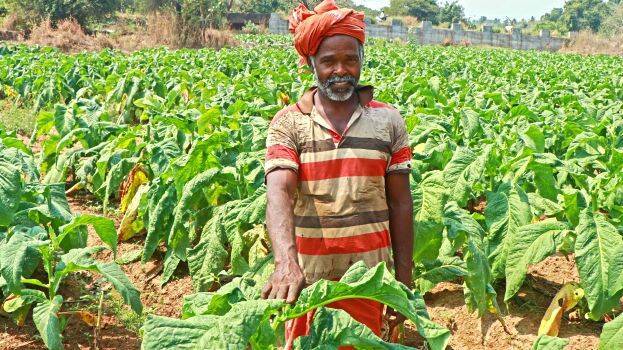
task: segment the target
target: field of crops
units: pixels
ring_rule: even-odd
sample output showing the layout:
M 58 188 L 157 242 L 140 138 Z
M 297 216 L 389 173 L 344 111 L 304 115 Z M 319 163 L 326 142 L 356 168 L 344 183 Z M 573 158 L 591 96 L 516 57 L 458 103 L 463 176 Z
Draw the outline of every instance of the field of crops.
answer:
M 578 282 L 555 286 L 560 290 L 532 343 L 521 348 L 564 349 L 570 340 L 556 337 L 568 321 L 571 310 L 584 322 L 602 329 L 598 347 L 604 350 L 623 348 L 623 203 L 623 58 L 471 48 L 420 47 L 377 40 L 368 45 L 362 81 L 376 86 L 376 99 L 394 105 L 405 117 L 414 156 L 412 183 L 415 210 L 414 291 L 397 282 L 382 264 L 371 269 L 357 264 L 339 281 L 321 281 L 306 288 L 295 305 L 259 299 L 259 291 L 271 272 L 270 245 L 264 227 L 266 196 L 263 167 L 266 131 L 273 115 L 312 84 L 312 75 L 298 73 L 296 55 L 287 37 L 242 37 L 243 47 L 220 50 L 146 50 L 127 55 L 111 51 L 68 56 L 51 49 L 0 46 L 0 98 L 31 107 L 38 115 L 35 131 L 26 138 L 0 126 L 0 300 L 3 306 L 0 322 L 34 323 L 46 348 L 61 349 L 68 317 L 76 314 L 96 328 L 100 318 L 63 303 L 63 280 L 82 270 L 105 278 L 137 314 L 143 309 L 139 292 L 114 259 L 101 259 L 103 250 L 115 251 L 129 239 L 142 245 L 135 259 L 162 262 L 161 284 L 171 281 L 180 270 L 191 278 L 195 293 L 185 296 L 180 319 L 148 314 L 141 329 L 143 349 L 271 349 L 282 345 L 284 322 L 319 307 L 310 335 L 295 342 L 299 349 L 333 348 L 346 343 L 361 349 L 403 349 L 407 346 L 387 343 L 343 312 L 322 307 L 334 301 L 354 297 L 375 299 L 405 314 L 430 349 L 464 348 L 452 340 L 453 328 L 431 319 L 424 302 L 426 294 L 447 280 L 462 285 L 465 306 L 477 315 L 502 321 L 523 287 L 530 267 L 553 256 L 565 256 L 577 269 Z M 94 196 L 102 206 L 101 215 L 71 213 L 67 197 Z M 94 234 L 102 246 L 88 244 Z

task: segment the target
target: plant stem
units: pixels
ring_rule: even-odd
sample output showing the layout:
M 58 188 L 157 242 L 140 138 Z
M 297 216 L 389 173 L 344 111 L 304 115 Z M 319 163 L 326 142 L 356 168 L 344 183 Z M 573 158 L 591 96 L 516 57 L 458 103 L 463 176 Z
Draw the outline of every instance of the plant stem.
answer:
M 94 328 L 94 350 L 98 350 L 98 340 L 100 336 L 101 324 L 101 318 L 103 302 L 103 296 L 104 296 L 103 292 L 100 292 L 100 298 L 98 308 L 97 320 L 96 324 Z

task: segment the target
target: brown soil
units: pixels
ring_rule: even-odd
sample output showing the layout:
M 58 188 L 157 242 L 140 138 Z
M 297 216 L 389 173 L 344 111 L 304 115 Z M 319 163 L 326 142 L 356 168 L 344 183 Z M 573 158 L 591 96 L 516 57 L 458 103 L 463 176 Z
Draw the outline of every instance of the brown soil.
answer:
M 509 302 L 507 311 L 503 303 L 504 285 L 496 288 L 499 297 L 498 302 L 505 315 L 503 319 L 510 331 L 510 335 L 505 333 L 501 324 L 493 315 L 486 315 L 482 319 L 469 313 L 464 303 L 462 285 L 445 282 L 438 285 L 429 293 L 424 296 L 431 318 L 451 330 L 450 348 L 454 350 L 465 350 L 494 349 L 498 350 L 530 349 L 537 336 L 538 329 L 542 318 L 553 297 L 564 282 L 578 281 L 576 268 L 571 256 L 569 262 L 563 255 L 555 255 L 530 268 L 528 277 L 522 289 L 514 299 Z M 566 350 L 584 350 L 597 349 L 602 324 L 579 319 L 573 312 L 562 321 L 559 337 L 569 339 L 570 343 Z M 408 327 L 407 333 L 408 345 L 419 346 L 421 342 L 414 327 Z
M 572 256 L 568 259 L 561 255 L 555 255 L 530 268 L 523 288 L 509 304 L 507 311 L 503 302 L 504 286 L 498 286 L 498 302 L 503 309 L 504 320 L 511 333 L 506 335 L 501 324 L 490 314 L 481 318 L 469 313 L 464 303 L 463 290 L 460 284 L 447 282 L 441 283 L 424 296 L 430 315 L 434 321 L 447 327 L 452 333 L 449 349 L 458 350 L 500 349 L 530 349 L 535 340 L 541 319 L 551 300 L 563 283 L 579 280 Z M 192 284 L 185 267 L 180 267 L 171 282 L 160 288 L 161 252 L 157 252 L 156 257 L 144 265 L 138 261 L 122 266 L 125 272 L 140 291 L 146 313 L 179 318 L 184 295 L 193 293 Z M 102 311 L 104 324 L 99 342 L 99 349 L 140 349 L 140 339 L 137 333 L 128 329 L 115 311 L 107 293 Z M 559 336 L 571 340 L 567 350 L 584 350 L 597 349 L 602 324 L 581 319 L 572 313 L 563 319 Z M 24 327 L 18 327 L 0 314 L 0 349 L 45 349 L 38 336 L 32 337 L 38 333 L 30 320 Z M 67 349 L 93 349 L 93 329 L 75 317 L 71 317 L 64 334 L 64 342 Z M 110 290 L 106 283 L 100 283 L 98 275 L 84 274 L 68 280 L 63 294 L 71 301 L 85 294 L 96 294 L 98 290 Z M 73 212 L 101 214 L 95 206 L 98 202 L 84 191 L 69 199 Z M 142 236 L 126 242 L 120 242 L 118 249 L 118 257 L 142 248 Z M 424 346 L 413 325 L 406 326 L 406 344 L 420 348 Z M 90 231 L 89 245 L 99 245 L 102 241 Z M 99 259 L 112 259 L 111 252 L 103 252 Z M 112 217 L 118 226 L 121 218 Z
M 144 265 L 139 261 L 123 265 L 122 268 L 140 292 L 144 308 L 144 313 L 180 318 L 183 296 L 193 293 L 192 282 L 184 267 L 180 267 L 170 282 L 163 287 L 160 286 L 160 270 L 157 262 L 162 260 L 162 255 L 158 256 Z M 101 291 L 106 292 L 102 312 L 103 326 L 98 344 L 98 349 L 119 349 L 123 350 L 140 349 L 141 337 L 134 331 L 127 329 L 114 305 L 119 299 L 116 292 L 108 293 L 111 289 L 108 283 L 103 283 L 97 274 L 84 273 L 73 276 L 65 281 L 61 294 L 69 301 L 74 301 L 86 295 L 96 299 Z M 16 326 L 11 320 L 0 315 L 0 350 L 27 349 L 45 349 L 30 316 L 23 327 Z M 70 316 L 70 320 L 63 334 L 65 349 L 94 349 L 94 329 L 81 321 L 78 317 Z M 85 213 L 101 215 L 101 211 L 94 207 L 98 204 L 97 200 L 84 192 L 80 192 L 74 197 L 68 199 L 73 213 Z M 117 258 L 121 257 L 125 254 L 142 248 L 142 236 L 127 242 L 119 242 Z M 89 230 L 89 246 L 104 245 L 97 235 Z M 89 303 L 75 303 L 89 309 L 93 313 L 97 312 L 97 301 Z M 104 251 L 97 258 L 108 261 L 112 259 L 112 252 Z M 118 227 L 121 218 L 110 215 Z M 132 314 L 127 306 L 123 306 L 125 312 Z

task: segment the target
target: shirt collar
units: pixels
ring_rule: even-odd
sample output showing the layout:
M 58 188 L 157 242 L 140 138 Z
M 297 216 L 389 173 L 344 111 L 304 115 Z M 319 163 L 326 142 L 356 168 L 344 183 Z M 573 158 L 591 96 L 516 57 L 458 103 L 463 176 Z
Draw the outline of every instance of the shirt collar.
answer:
M 331 130 L 336 133 L 338 132 L 335 129 L 318 111 L 315 106 L 312 106 L 312 110 L 309 114 L 313 121 L 327 129 Z M 359 119 L 363 113 L 363 107 L 359 104 L 356 109 L 351 116 L 347 125 L 344 131 L 344 135 L 354 122 Z

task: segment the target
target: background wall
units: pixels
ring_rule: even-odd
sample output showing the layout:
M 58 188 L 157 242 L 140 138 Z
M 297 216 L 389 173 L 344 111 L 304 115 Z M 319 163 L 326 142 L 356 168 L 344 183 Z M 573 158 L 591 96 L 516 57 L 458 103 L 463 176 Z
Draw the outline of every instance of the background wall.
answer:
M 420 27 L 408 28 L 396 20 L 391 26 L 367 24 L 366 30 L 369 37 L 389 38 L 398 38 L 422 44 L 464 44 L 492 46 L 526 50 L 545 50 L 556 51 L 566 46 L 571 38 L 551 37 L 549 30 L 542 30 L 539 36 L 524 35 L 516 28 L 510 33 L 493 33 L 491 26 L 483 26 L 481 31 L 464 30 L 459 23 L 454 23 L 450 29 L 435 28 L 430 21 L 423 21 Z M 269 21 L 269 32 L 277 34 L 288 34 L 288 22 L 273 12 Z

